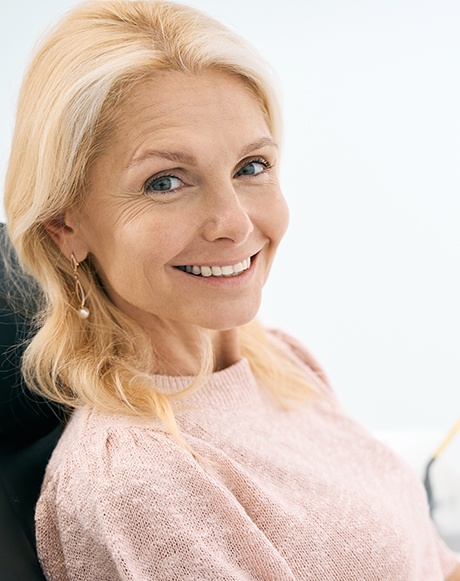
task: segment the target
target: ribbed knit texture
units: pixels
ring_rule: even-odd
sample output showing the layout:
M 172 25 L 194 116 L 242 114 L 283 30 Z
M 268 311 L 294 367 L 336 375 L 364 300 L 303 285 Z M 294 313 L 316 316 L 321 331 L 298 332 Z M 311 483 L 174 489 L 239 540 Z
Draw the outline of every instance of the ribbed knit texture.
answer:
M 286 580 L 345 581 L 443 581 L 457 565 L 456 557 L 440 541 L 429 518 L 424 490 L 417 478 L 403 462 L 345 414 L 326 383 L 312 369 L 312 358 L 291 340 L 278 338 L 304 368 L 307 379 L 326 394 L 283 412 L 254 379 L 246 359 L 212 375 L 206 386 L 188 398 L 189 409 L 178 412 L 179 424 L 190 445 L 209 462 L 197 461 L 174 441 L 157 420 L 107 415 L 86 409 L 75 412 L 49 464 L 36 515 L 38 552 L 49 581 L 147 581 Z M 156 383 L 162 391 L 174 391 L 190 383 L 190 378 L 156 377 Z

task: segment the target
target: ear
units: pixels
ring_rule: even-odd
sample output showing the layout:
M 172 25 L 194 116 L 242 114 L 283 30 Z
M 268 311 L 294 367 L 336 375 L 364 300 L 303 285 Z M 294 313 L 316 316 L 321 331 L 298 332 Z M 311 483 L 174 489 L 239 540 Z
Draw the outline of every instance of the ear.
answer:
M 55 244 L 59 247 L 62 253 L 69 259 L 73 253 L 78 263 L 81 262 L 88 256 L 89 250 L 79 229 L 77 220 L 73 213 L 68 212 L 44 222 L 43 225 L 46 231 Z

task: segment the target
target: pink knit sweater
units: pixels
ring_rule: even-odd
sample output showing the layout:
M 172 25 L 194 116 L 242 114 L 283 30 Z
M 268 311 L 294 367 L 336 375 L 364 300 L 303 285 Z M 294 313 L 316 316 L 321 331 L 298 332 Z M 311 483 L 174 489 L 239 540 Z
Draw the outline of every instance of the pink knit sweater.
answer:
M 146 581 L 286 580 L 345 581 L 442 581 L 458 565 L 454 556 L 440 541 L 430 521 L 424 491 L 418 479 L 402 461 L 344 413 L 328 387 L 311 368 L 309 355 L 289 340 L 295 356 L 311 382 L 315 382 L 328 395 L 282 412 L 255 380 L 245 359 L 213 375 L 205 387 L 188 398 L 192 408 L 178 414 L 180 425 L 192 447 L 212 462 L 199 462 L 176 444 L 156 420 L 107 415 L 86 409 L 75 412 L 49 464 L 36 514 L 38 551 L 48 580 L 111 581 L 121 580 Z M 157 382 L 163 391 L 174 391 L 188 384 L 191 378 L 157 377 Z

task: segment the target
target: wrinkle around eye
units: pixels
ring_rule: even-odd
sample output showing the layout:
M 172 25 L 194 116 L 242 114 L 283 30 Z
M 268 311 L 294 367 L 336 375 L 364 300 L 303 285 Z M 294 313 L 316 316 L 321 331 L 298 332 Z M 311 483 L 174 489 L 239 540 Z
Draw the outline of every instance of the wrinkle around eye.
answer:
M 134 198 L 131 196 L 126 196 L 123 201 L 119 203 L 116 212 L 115 224 L 120 227 L 126 226 L 145 216 L 145 213 L 148 207 L 148 200 L 140 198 Z

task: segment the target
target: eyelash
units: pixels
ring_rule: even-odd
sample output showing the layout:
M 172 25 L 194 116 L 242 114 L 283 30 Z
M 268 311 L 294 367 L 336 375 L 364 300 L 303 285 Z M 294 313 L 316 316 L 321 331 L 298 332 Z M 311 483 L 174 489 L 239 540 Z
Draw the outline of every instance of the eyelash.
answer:
M 176 175 L 172 173 L 168 173 L 164 174 L 156 175 L 148 179 L 145 183 L 143 187 L 144 192 L 149 193 L 151 193 L 148 189 L 155 181 L 160 180 L 165 178 L 178 179 L 182 181 L 183 181 L 181 178 Z M 181 188 L 176 188 L 173 190 L 169 190 L 171 191 L 175 191 Z M 168 190 L 165 190 L 164 193 L 168 193 Z M 161 193 L 161 189 L 156 192 Z
M 249 175 L 249 177 L 255 177 L 263 173 L 267 170 L 271 169 L 273 165 L 265 159 L 260 157 L 256 157 L 258 158 L 248 159 L 243 162 L 235 173 L 235 175 L 243 169 L 246 165 L 253 163 L 257 163 L 263 166 L 266 170 L 259 174 L 255 174 L 254 176 Z M 143 188 L 144 192 L 149 193 L 148 188 L 156 181 L 165 178 L 178 179 L 182 181 L 182 179 L 176 175 L 172 173 L 162 174 L 156 175 L 148 179 L 144 184 Z M 165 190 L 164 193 L 172 192 L 176 191 L 182 188 L 175 188 L 172 190 Z M 158 192 L 162 192 L 159 189 Z
M 244 161 L 239 168 L 236 173 L 238 173 L 239 170 L 240 172 L 242 168 L 252 163 L 258 163 L 263 166 L 267 170 L 271 169 L 274 166 L 264 158 L 259 157 L 257 158 L 249 159 Z

